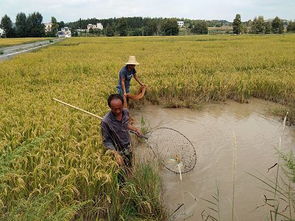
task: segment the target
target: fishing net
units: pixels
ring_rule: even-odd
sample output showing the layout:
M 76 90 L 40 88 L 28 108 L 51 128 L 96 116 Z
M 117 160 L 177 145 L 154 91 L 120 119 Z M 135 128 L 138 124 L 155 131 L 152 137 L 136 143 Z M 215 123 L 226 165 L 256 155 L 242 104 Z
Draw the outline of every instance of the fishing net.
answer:
M 133 100 L 140 100 L 145 94 L 146 90 L 146 86 L 141 86 L 137 94 L 133 95 L 134 94 L 127 94 L 127 98 L 129 98 Z
M 160 127 L 148 133 L 146 137 L 148 144 L 154 153 L 159 159 L 164 167 L 171 171 L 175 173 L 186 173 L 190 171 L 195 167 L 197 159 L 195 147 L 187 137 L 178 131 L 174 129 L 166 127 Z
M 126 97 L 124 95 L 123 99 L 124 97 L 124 108 L 128 108 L 128 103 L 126 98 L 134 100 L 139 100 L 143 98 L 145 94 L 147 87 L 145 86 L 141 86 L 137 94 L 132 94 L 128 93 Z

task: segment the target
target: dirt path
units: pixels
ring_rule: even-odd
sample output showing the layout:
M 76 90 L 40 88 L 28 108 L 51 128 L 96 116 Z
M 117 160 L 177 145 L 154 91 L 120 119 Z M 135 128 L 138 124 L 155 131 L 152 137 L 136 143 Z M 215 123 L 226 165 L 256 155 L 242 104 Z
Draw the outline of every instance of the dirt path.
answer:
M 33 43 L 24 44 L 16 45 L 8 47 L 1 48 L 1 50 L 0 50 L 4 54 L 0 55 L 0 61 L 6 60 L 11 58 L 16 55 L 39 49 L 40 48 L 57 43 L 58 42 L 62 40 L 60 39 L 56 39 L 52 40 L 49 40 L 33 42 Z

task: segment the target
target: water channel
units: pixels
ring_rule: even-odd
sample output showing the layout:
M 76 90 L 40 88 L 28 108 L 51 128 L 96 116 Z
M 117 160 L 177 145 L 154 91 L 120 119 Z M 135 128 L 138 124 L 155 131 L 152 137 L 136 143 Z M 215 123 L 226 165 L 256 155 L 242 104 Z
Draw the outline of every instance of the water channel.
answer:
M 232 213 L 232 200 L 234 191 L 234 221 L 255 221 L 268 220 L 269 207 L 265 206 L 256 209 L 256 207 L 263 204 L 264 194 L 268 194 L 263 188 L 267 187 L 247 173 L 249 173 L 274 179 L 276 169 L 267 170 L 278 161 L 277 149 L 279 145 L 279 137 L 283 138 L 281 149 L 286 152 L 295 149 L 295 127 L 286 127 L 283 132 L 282 121 L 269 115 L 269 109 L 276 107 L 276 104 L 252 98 L 246 105 L 231 101 L 220 104 L 207 104 L 199 110 L 185 109 L 169 109 L 151 105 L 146 105 L 139 111 L 132 110 L 138 125 L 142 116 L 151 128 L 163 126 L 170 127 L 178 130 L 189 138 L 196 148 L 198 160 L 194 170 L 184 175 L 181 183 L 178 175 L 164 169 L 160 171 L 163 183 L 163 201 L 170 215 L 177 207 L 182 206 L 169 220 L 202 220 L 202 216 L 211 215 L 218 217 L 217 213 L 210 208 L 217 208 L 205 200 L 216 202 L 212 195 L 216 196 L 217 190 L 219 190 L 219 209 L 220 220 L 231 221 Z M 135 155 L 142 157 L 152 156 L 147 147 L 138 147 Z

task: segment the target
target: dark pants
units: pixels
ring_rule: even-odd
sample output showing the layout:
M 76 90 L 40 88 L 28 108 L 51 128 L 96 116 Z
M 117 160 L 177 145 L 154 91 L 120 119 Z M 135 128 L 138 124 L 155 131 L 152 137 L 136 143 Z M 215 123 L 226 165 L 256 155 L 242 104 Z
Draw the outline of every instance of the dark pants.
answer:
M 120 94 L 124 99 L 123 90 L 119 88 L 118 88 L 117 87 L 118 94 Z M 129 103 L 129 98 L 128 97 L 126 98 L 127 104 L 128 106 Z M 128 89 L 127 89 L 126 87 L 126 93 L 129 93 L 130 92 L 128 87 Z
M 132 171 L 132 151 L 131 153 L 130 148 L 125 148 L 124 151 L 120 151 L 120 155 L 123 157 L 124 163 L 125 164 L 121 171 L 118 175 L 118 181 L 120 186 L 123 186 L 126 181 L 126 176 L 128 176 Z
M 123 158 L 124 162 L 126 167 L 130 167 L 131 169 L 132 165 L 132 153 L 130 149 L 131 148 L 125 148 L 127 149 L 123 149 L 125 150 L 120 152 L 120 153 Z

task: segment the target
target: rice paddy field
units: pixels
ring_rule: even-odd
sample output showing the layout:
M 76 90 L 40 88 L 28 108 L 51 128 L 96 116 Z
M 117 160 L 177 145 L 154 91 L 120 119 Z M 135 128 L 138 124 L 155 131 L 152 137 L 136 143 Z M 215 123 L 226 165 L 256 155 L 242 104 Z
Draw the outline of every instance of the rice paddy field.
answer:
M 119 187 L 117 177 L 120 170 L 110 154 L 106 153 L 101 144 L 100 127 L 99 121 L 75 110 L 71 110 L 54 102 L 51 98 L 57 98 L 102 116 L 108 111 L 106 99 L 110 93 L 114 93 L 119 71 L 130 55 L 135 55 L 140 64 L 137 68 L 138 76 L 149 87 L 145 99 L 154 104 L 161 104 L 168 107 L 193 107 L 202 103 L 224 101 L 229 98 L 239 102 L 246 102 L 251 96 L 284 104 L 292 117 L 292 106 L 295 102 L 295 35 L 257 35 L 225 36 L 218 35 L 214 36 L 95 38 L 71 38 L 44 49 L 21 55 L 0 63 L 0 220 L 40 220 L 40 216 L 45 220 L 165 220 L 165 212 L 161 205 L 160 182 L 157 173 L 147 165 L 139 166 L 136 170 L 134 177 L 129 179 L 124 187 Z M 133 81 L 132 92 L 137 91 L 137 86 Z M 4 44 L 0 38 L 0 45 Z
M 0 38 L 0 48 L 4 47 L 8 47 L 10 46 L 22 44 L 31 43 L 38 41 L 47 40 L 52 39 L 53 38 Z

